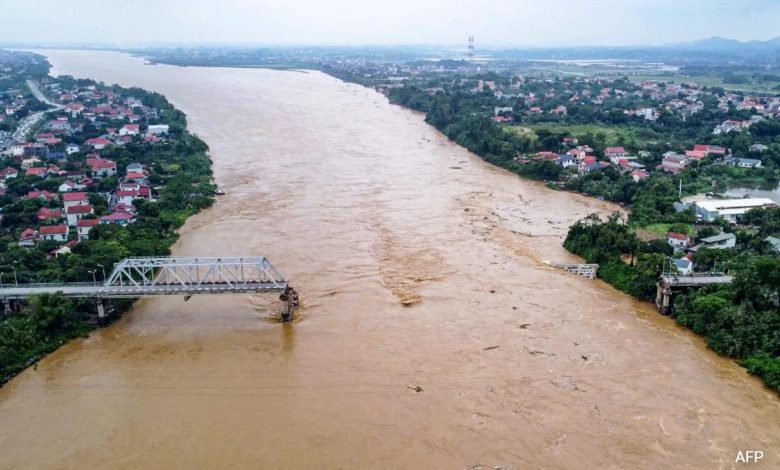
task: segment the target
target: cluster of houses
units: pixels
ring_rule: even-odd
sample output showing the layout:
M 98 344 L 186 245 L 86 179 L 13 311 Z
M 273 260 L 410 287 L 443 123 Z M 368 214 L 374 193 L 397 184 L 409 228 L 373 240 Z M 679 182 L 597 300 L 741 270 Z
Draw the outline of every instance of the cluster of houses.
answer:
M 689 275 L 693 273 L 694 269 L 693 255 L 702 248 L 717 249 L 727 249 L 736 247 L 736 236 L 732 233 L 722 232 L 713 236 L 701 238 L 697 240 L 687 234 L 669 231 L 667 234 L 667 242 L 678 256 L 671 258 L 679 274 L 684 275 Z
M 18 244 L 23 247 L 35 247 L 39 241 L 57 242 L 61 246 L 51 253 L 57 255 L 69 252 L 78 242 L 89 239 L 90 230 L 100 224 L 126 225 L 134 222 L 137 216 L 132 202 L 137 199 L 154 200 L 149 182 L 149 169 L 140 163 L 130 163 L 120 176 L 116 162 L 104 156 L 104 151 L 111 146 L 121 146 L 134 141 L 155 143 L 165 141 L 170 126 L 163 124 L 146 124 L 159 120 L 159 110 L 144 105 L 139 99 L 120 95 L 105 87 L 92 85 L 63 88 L 60 82 L 48 78 L 45 89 L 48 94 L 61 104 L 54 117 L 43 124 L 32 141 L 16 142 L 2 151 L 9 165 L 0 170 L 0 195 L 5 195 L 8 183 L 14 178 L 36 176 L 45 181 L 54 178 L 60 183 L 56 193 L 45 190 L 32 189 L 22 198 L 39 200 L 46 202 L 37 213 L 38 225 L 24 228 L 19 235 Z M 117 186 L 110 192 L 96 192 L 96 184 L 111 177 L 119 177 Z M 106 202 L 108 213 L 96 214 L 94 203 L 102 199 Z M 102 134 L 85 140 L 83 133 L 86 125 Z
M 562 90 L 559 81 L 548 79 L 513 76 L 510 85 L 501 85 L 493 81 L 478 80 L 477 85 L 469 90 L 474 93 L 482 93 L 489 88 L 497 99 L 521 99 L 526 108 L 523 113 L 528 116 L 540 115 L 563 116 L 568 115 L 568 109 L 561 101 L 573 103 L 588 103 L 602 106 L 607 100 L 638 99 L 653 105 L 624 109 L 624 114 L 639 117 L 647 121 L 656 121 L 663 113 L 678 113 L 684 120 L 705 108 L 702 98 L 713 93 L 694 83 L 685 84 L 656 81 L 647 81 L 623 88 L 614 86 L 614 82 L 608 78 L 586 77 L 565 80 Z M 713 130 L 715 134 L 739 131 L 764 118 L 780 118 L 780 97 L 744 95 L 728 92 L 718 97 L 718 109 L 725 112 L 731 109 L 748 110 L 756 113 L 749 120 L 739 121 L 727 120 Z M 493 120 L 500 123 L 511 123 L 514 119 L 513 108 L 498 105 L 494 110 Z M 542 92 L 520 91 L 523 87 L 542 88 Z M 444 89 L 440 87 L 434 87 L 427 90 L 431 95 Z M 459 86 L 470 82 L 466 79 L 459 79 Z
M 148 182 L 149 171 L 141 164 L 133 163 L 127 166 L 126 174 L 120 180 L 116 190 L 108 194 L 86 192 L 85 181 L 67 180 L 59 186 L 57 193 L 35 190 L 28 192 L 26 198 L 32 199 L 37 198 L 47 202 L 46 206 L 40 208 L 37 213 L 39 224 L 38 228 L 28 227 L 20 233 L 18 244 L 23 247 L 33 247 L 40 241 L 52 241 L 68 245 L 63 249 L 56 250 L 53 254 L 58 255 L 68 251 L 80 241 L 87 240 L 91 229 L 100 224 L 111 224 L 123 226 L 135 222 L 137 215 L 132 202 L 137 199 L 152 200 L 152 192 Z M 105 171 L 93 173 L 93 178 L 98 179 L 116 175 L 116 163 L 103 158 L 92 158 L 90 163 L 96 167 Z M 97 216 L 89 195 L 99 198 L 107 198 L 109 213 L 102 216 Z

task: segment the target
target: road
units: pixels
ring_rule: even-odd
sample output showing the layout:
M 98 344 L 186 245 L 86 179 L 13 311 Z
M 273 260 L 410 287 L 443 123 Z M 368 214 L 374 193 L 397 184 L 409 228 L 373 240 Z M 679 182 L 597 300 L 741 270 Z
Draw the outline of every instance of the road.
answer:
M 0 142 L 0 147 L 8 147 L 15 142 L 23 141 L 28 132 L 42 119 L 46 113 L 59 110 L 65 107 L 50 100 L 41 92 L 36 83 L 27 79 L 27 84 L 35 98 L 44 103 L 53 107 L 47 110 L 35 113 L 24 118 L 11 136 L 4 141 Z

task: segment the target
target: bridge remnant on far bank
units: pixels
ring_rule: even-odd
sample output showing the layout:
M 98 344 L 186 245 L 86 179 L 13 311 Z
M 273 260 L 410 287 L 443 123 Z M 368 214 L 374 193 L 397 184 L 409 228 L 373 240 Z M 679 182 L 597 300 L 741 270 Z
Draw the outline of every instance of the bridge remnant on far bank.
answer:
M 671 314 L 673 295 L 687 289 L 694 288 L 699 288 L 711 285 L 724 284 L 732 283 L 733 278 L 725 273 L 715 272 L 708 273 L 696 273 L 684 276 L 673 274 L 665 274 L 660 277 L 657 285 L 656 306 L 659 313 L 666 315 Z

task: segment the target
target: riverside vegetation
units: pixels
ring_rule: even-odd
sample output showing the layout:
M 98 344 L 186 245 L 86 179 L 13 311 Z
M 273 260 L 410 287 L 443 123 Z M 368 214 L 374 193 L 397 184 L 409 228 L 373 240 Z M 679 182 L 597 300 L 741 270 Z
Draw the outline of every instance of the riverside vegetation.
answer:
M 46 82 L 48 89 L 73 90 L 89 90 L 101 96 L 116 96 L 118 100 L 138 99 L 137 108 L 151 110 L 148 117 L 140 121 L 141 130 L 152 124 L 169 125 L 169 130 L 164 139 L 144 139 L 139 136 L 101 150 L 101 158 L 116 162 L 119 175 L 131 162 L 142 164 L 148 171 L 148 181 L 153 190 L 154 198 L 133 200 L 134 222 L 123 226 L 107 223 L 97 224 L 89 230 L 89 238 L 78 242 L 68 254 L 53 256 L 52 251 L 62 244 L 41 240 L 33 247 L 22 247 L 17 244 L 19 232 L 40 222 L 36 216 L 42 208 L 54 209 L 61 205 L 58 199 L 28 197 L 30 191 L 53 191 L 83 168 L 90 151 L 86 150 L 60 159 L 62 174 L 52 173 L 44 178 L 20 172 L 19 177 L 7 180 L 6 192 L 0 199 L 3 212 L 0 235 L 0 281 L 8 283 L 17 279 L 19 283 L 42 282 L 92 282 L 96 271 L 101 276 L 100 269 L 110 272 L 114 263 L 131 256 L 166 256 L 178 236 L 177 231 L 189 216 L 212 204 L 215 187 L 212 183 L 211 162 L 207 154 L 208 148 L 204 142 L 187 131 L 185 116 L 161 95 L 136 88 L 129 89 L 65 77 L 47 78 L 49 66 L 40 67 L 40 56 L 11 54 L 13 60 L 8 66 L 20 71 L 18 81 L 11 86 L 21 89 L 23 80 L 30 79 Z M 0 318 L 0 384 L 69 340 L 87 333 L 94 328 L 95 306 L 90 301 L 71 299 L 56 294 L 33 297 L 19 312 Z M 95 218 L 109 212 L 107 201 L 119 181 L 116 175 L 90 181 L 86 189 L 95 213 L 85 218 Z M 83 146 L 89 139 L 107 134 L 107 129 L 123 125 L 115 118 L 90 121 L 79 117 L 72 124 L 84 124 L 66 138 L 71 142 Z M 50 144 L 50 155 L 62 154 L 65 142 Z M 19 161 L 5 155 L 2 166 L 19 168 Z M 119 301 L 117 311 L 121 312 L 129 307 L 132 301 Z M 26 67 L 32 60 L 38 67 Z
M 752 373 L 761 377 L 769 387 L 780 393 L 780 307 L 777 294 L 780 287 L 780 259 L 764 238 L 780 234 L 780 207 L 752 210 L 737 227 L 723 221 L 713 224 L 697 224 L 692 210 L 678 212 L 672 204 L 682 196 L 708 191 L 722 191 L 732 187 L 776 187 L 780 178 L 780 122 L 770 118 L 753 123 L 748 130 L 714 135 L 711 130 L 725 119 L 747 119 L 752 111 L 718 107 L 716 97 L 726 93 L 721 89 L 709 89 L 702 110 L 688 117 L 665 111 L 655 122 L 629 116 L 623 110 L 645 105 L 658 105 L 645 96 L 618 100 L 613 93 L 602 104 L 568 103 L 568 115 L 540 117 L 528 114 L 528 105 L 522 98 L 498 97 L 496 91 L 478 86 L 487 82 L 510 86 L 513 78 L 492 73 L 475 77 L 441 76 L 410 80 L 402 86 L 389 86 L 384 90 L 392 102 L 426 113 L 426 121 L 453 140 L 489 162 L 524 177 L 556 183 L 553 188 L 575 191 L 619 203 L 632 210 L 626 221 L 617 212 L 603 221 L 594 214 L 571 227 L 564 245 L 570 251 L 600 266 L 599 277 L 626 293 L 646 301 L 654 300 L 657 280 L 673 251 L 663 238 L 643 242 L 636 229 L 660 225 L 684 233 L 697 233 L 700 239 L 723 231 L 736 233 L 738 246 L 730 250 L 700 249 L 693 258 L 699 269 L 727 269 L 734 277 L 734 283 L 692 291 L 677 298 L 672 315 L 678 323 L 705 337 L 714 352 L 736 359 Z M 650 168 L 659 164 L 661 153 L 671 150 L 681 151 L 701 141 L 731 149 L 734 156 L 761 159 L 762 168 L 742 168 L 721 164 L 710 156 L 691 165 L 685 172 L 676 175 L 654 170 L 641 182 L 612 166 L 582 174 L 547 160 L 531 160 L 520 164 L 518 156 L 548 149 L 566 151 L 563 138 L 572 135 L 568 126 L 581 130 L 575 137 L 601 155 L 608 145 L 622 145 L 630 152 L 642 152 L 641 161 Z M 577 89 L 583 79 L 557 78 L 551 80 L 527 81 L 512 91 L 523 94 Z M 510 115 L 536 131 L 516 132 L 516 127 L 494 122 L 495 107 L 511 107 Z M 637 86 L 624 79 L 601 81 L 598 86 L 614 90 L 637 91 Z M 559 92 L 555 97 L 535 103 L 548 110 L 565 103 Z M 366 83 L 364 76 L 336 71 L 340 78 Z M 766 146 L 761 152 L 754 151 L 756 143 Z

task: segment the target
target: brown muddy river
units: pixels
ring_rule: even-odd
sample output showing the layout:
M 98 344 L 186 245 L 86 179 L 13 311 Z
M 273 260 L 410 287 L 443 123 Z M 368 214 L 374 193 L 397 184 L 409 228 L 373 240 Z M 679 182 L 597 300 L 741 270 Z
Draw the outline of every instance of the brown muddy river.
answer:
M 279 305 L 258 295 L 143 300 L 118 323 L 62 348 L 0 389 L 0 468 L 457 468 L 500 465 L 516 468 L 732 468 L 739 450 L 763 450 L 765 468 L 780 466 L 780 404 L 775 396 L 739 367 L 707 350 L 703 342 L 644 305 L 601 283 L 556 270 L 547 264 L 574 259 L 560 247 L 568 225 L 589 213 L 613 209 L 601 201 L 551 191 L 497 169 L 446 140 L 416 114 L 392 105 L 376 92 L 317 73 L 147 66 L 141 60 L 114 53 L 46 51 L 57 72 L 160 91 L 189 116 L 190 128 L 210 144 L 217 182 L 228 192 L 214 207 L 189 220 L 174 251 L 178 255 L 265 254 L 289 277 L 300 293 L 303 307 L 295 324 L 277 324 Z

